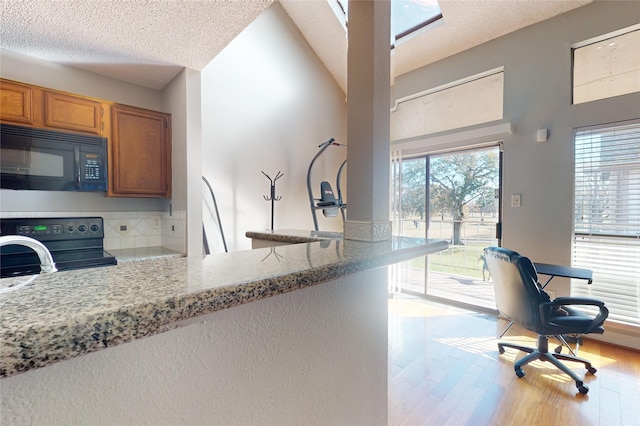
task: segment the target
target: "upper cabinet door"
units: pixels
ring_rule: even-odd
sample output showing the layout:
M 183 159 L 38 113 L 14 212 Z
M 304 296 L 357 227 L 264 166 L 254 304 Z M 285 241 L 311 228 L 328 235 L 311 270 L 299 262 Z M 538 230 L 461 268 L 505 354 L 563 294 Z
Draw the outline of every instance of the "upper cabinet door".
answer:
M 171 197 L 171 162 L 170 115 L 131 107 L 119 106 L 113 106 L 111 112 L 111 121 L 112 129 L 111 136 L 109 165 L 111 182 L 109 189 L 109 196 L 142 197 Z
M 98 101 L 55 92 L 45 91 L 45 125 L 48 127 L 101 135 L 103 131 L 103 123 L 102 119 L 103 113 L 102 104 Z
M 32 125 L 34 120 L 33 107 L 33 87 L 3 80 L 0 83 L 0 119 L 4 121 L 20 124 Z

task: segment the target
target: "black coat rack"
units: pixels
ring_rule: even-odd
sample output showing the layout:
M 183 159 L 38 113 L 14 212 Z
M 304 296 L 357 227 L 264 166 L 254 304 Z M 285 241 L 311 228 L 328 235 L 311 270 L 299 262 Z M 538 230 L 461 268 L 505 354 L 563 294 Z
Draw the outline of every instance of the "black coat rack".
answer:
M 275 229 L 274 228 L 274 207 L 275 201 L 281 200 L 281 196 L 276 197 L 275 182 L 285 174 L 278 171 L 277 175 L 273 179 L 262 170 L 262 174 L 267 177 L 270 181 L 270 196 L 262 196 L 267 201 L 271 201 L 271 230 Z

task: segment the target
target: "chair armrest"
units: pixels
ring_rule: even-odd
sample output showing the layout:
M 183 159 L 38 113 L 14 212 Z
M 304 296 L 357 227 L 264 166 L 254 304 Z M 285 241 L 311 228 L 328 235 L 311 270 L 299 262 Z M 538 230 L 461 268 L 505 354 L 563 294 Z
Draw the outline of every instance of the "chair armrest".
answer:
M 604 306 L 604 302 L 598 299 L 585 297 L 558 297 L 554 299 L 550 302 L 553 306 L 570 305 L 588 305 L 602 307 Z
M 592 320 L 589 329 L 600 326 L 608 316 L 609 312 L 608 308 L 604 306 L 604 302 L 598 299 L 582 297 L 558 297 L 551 301 L 540 304 L 540 309 L 541 317 L 544 322 L 548 322 L 554 307 L 568 306 L 571 305 L 596 306 L 600 309 L 598 313 Z

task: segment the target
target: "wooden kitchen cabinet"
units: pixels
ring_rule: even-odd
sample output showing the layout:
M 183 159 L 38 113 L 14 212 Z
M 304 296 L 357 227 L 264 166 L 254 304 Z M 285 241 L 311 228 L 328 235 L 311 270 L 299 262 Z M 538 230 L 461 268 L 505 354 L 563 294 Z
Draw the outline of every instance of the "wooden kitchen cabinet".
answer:
M 33 108 L 34 104 L 34 90 L 31 86 L 4 80 L 0 80 L 0 121 L 23 125 L 33 125 L 34 121 L 34 112 Z
M 44 116 L 45 126 L 49 128 L 82 132 L 85 133 L 101 135 L 104 129 L 103 121 L 104 111 L 101 101 L 52 91 L 44 91 Z
M 28 127 L 59 131 L 66 131 L 108 137 L 108 103 L 101 100 L 62 92 L 10 80 L 0 79 L 0 122 Z
M 109 196 L 132 197 L 163 197 L 167 198 L 171 196 L 171 115 L 127 106 L 115 105 L 111 109 L 111 134 L 109 152 Z

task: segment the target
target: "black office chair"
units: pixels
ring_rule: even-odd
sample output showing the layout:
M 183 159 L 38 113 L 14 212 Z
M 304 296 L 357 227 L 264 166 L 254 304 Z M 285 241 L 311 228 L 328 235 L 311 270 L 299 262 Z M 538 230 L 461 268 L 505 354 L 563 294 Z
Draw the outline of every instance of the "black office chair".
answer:
M 582 379 L 560 360 L 582 362 L 589 373 L 595 374 L 596 370 L 587 359 L 548 351 L 548 336 L 572 334 L 604 333 L 603 323 L 609 314 L 603 302 L 596 299 L 579 297 L 559 297 L 551 301 L 546 293 L 541 289 L 535 268 L 530 259 L 510 250 L 498 247 L 488 247 L 483 251 L 493 280 L 497 308 L 502 314 L 529 330 L 538 334 L 537 349 L 509 343 L 498 342 L 499 353 L 504 354 L 504 347 L 511 347 L 529 354 L 514 363 L 515 374 L 520 378 L 524 376 L 523 366 L 535 360 L 548 361 L 573 379 L 580 393 L 585 394 L 590 390 L 583 383 Z M 598 314 L 593 316 L 568 306 L 572 305 L 595 306 L 599 308 Z

